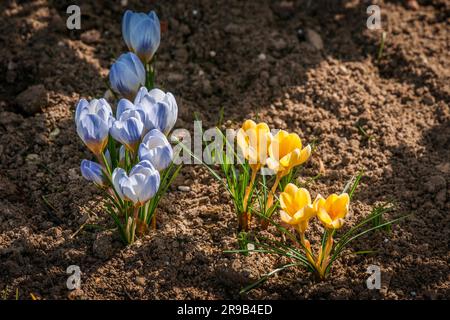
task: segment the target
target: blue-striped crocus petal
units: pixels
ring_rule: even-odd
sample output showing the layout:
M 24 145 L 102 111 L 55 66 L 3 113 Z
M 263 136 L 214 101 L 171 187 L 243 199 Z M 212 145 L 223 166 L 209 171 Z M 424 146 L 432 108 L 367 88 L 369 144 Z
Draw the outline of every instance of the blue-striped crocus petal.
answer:
M 145 84 L 146 74 L 144 66 L 137 56 L 130 52 L 121 55 L 117 61 L 112 65 L 109 76 L 112 89 L 117 92 L 126 98 L 130 100 L 134 99 L 135 96 L 140 87 Z
M 90 114 L 95 114 L 101 118 L 104 122 L 111 123 L 112 117 L 112 110 L 108 102 L 103 98 L 98 100 L 94 99 L 88 102 L 86 99 L 80 99 L 77 105 L 75 115 L 75 122 L 77 126 L 79 122 L 84 116 Z
M 103 98 L 99 99 L 93 99 L 89 102 L 85 99 L 81 99 L 77 105 L 75 116 L 75 121 L 78 122 L 84 115 L 91 114 L 95 114 L 99 116 L 103 121 L 107 122 L 112 115 L 112 110 L 108 102 Z
M 106 146 L 108 139 L 109 128 L 109 124 L 103 120 L 96 114 L 88 114 L 81 118 L 77 126 L 77 132 L 82 140 L 91 151 L 95 154 L 100 154 Z
M 157 129 L 153 129 L 145 135 L 139 147 L 138 153 L 140 161 L 145 160 L 150 161 L 155 168 L 159 171 L 166 169 L 171 163 L 173 159 L 173 150 L 169 142 L 164 134 Z
M 114 122 L 111 128 L 110 133 L 113 138 L 126 146 L 130 151 L 135 152 L 138 144 L 139 143 L 143 133 L 144 125 L 141 119 L 139 112 L 135 110 L 127 110 L 122 113 L 120 119 L 115 121 Z
M 138 91 L 135 97 L 134 101 L 134 105 L 139 105 L 142 99 L 145 95 L 148 95 L 148 91 L 146 87 L 144 86 L 142 86 Z
M 131 21 L 133 16 L 133 12 L 130 10 L 126 10 L 126 11 L 124 14 L 122 21 L 122 35 L 127 46 L 130 50 L 132 50 L 130 38 L 130 29 Z
M 130 101 L 127 99 L 120 99 L 117 105 L 116 115 L 116 119 L 119 119 L 124 112 L 128 110 L 135 110 L 136 108 L 134 104 Z
M 112 176 L 113 184 L 118 194 L 122 199 L 130 201 L 136 206 L 141 206 L 155 195 L 159 187 L 160 181 L 160 177 L 159 173 L 152 165 L 149 161 L 141 161 L 132 168 L 129 175 L 121 168 L 116 168 L 114 171 Z
M 106 151 L 104 153 L 107 163 L 110 169 L 112 168 L 112 161 L 110 152 L 107 148 Z
M 104 186 L 107 184 L 107 180 L 104 175 L 102 166 L 99 164 L 95 162 L 87 160 L 82 160 L 80 168 L 81 168 L 81 171 L 82 175 L 86 180 L 91 181 L 100 186 Z
M 135 105 L 128 100 L 126 99 L 121 99 L 117 105 L 116 118 L 120 119 L 122 115 L 125 111 L 132 110 L 138 112 L 144 125 L 144 130 L 143 135 L 147 133 L 154 126 L 150 125 L 150 126 L 147 125 L 149 116 L 142 107 L 138 106 Z
M 160 23 L 158 18 L 155 12 L 151 12 L 146 18 L 139 21 L 134 25 L 131 26 L 131 31 L 130 40 L 133 50 L 144 63 L 148 63 L 150 61 L 157 50 L 160 44 Z
M 134 180 L 134 191 L 138 198 L 140 203 L 143 204 L 150 199 L 155 195 L 159 188 L 160 182 L 160 174 L 149 161 L 144 160 L 135 165 L 131 170 L 129 175 L 130 179 Z
M 122 200 L 127 200 L 122 190 L 122 185 L 124 180 L 128 178 L 128 177 L 125 170 L 119 167 L 113 171 L 112 176 L 112 180 L 113 186 L 119 196 Z
M 178 107 L 174 96 L 170 93 L 165 93 L 159 89 L 153 89 L 147 93 L 145 89 L 140 88 L 135 100 L 135 105 L 142 108 L 147 115 L 147 123 L 167 135 L 172 129 L 176 122 L 178 113 Z
M 85 99 L 83 98 L 79 100 L 76 107 L 75 116 L 74 121 L 75 119 L 75 124 L 78 125 L 80 118 L 81 114 L 86 112 L 87 111 L 89 107 L 89 102 Z
M 129 10 L 127 10 L 124 15 L 124 17 L 122 23 L 122 29 L 124 40 L 127 45 L 128 49 L 132 52 L 135 52 L 131 42 L 132 32 L 132 28 L 133 28 L 143 20 L 147 18 L 147 15 L 144 13 L 135 13 Z

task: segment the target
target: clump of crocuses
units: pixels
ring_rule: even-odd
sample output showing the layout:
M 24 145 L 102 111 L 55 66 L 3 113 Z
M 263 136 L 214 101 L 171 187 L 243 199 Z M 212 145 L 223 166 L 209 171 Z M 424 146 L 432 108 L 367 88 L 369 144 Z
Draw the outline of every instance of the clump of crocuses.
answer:
M 111 87 L 119 100 L 114 111 L 106 99 L 80 100 L 76 108 L 75 121 L 78 135 L 93 154 L 95 159 L 81 161 L 81 176 L 97 185 L 103 191 L 108 201 L 106 208 L 116 224 L 124 243 L 133 243 L 137 237 L 148 232 L 150 225 L 156 228 L 156 212 L 159 201 L 181 168 L 173 165 L 173 149 L 167 138 L 177 119 L 178 107 L 174 96 L 155 87 L 155 73 L 154 58 L 160 42 L 160 25 L 156 13 L 152 11 L 148 14 L 127 11 L 123 17 L 122 28 L 125 43 L 131 52 L 122 54 L 112 66 L 109 75 Z

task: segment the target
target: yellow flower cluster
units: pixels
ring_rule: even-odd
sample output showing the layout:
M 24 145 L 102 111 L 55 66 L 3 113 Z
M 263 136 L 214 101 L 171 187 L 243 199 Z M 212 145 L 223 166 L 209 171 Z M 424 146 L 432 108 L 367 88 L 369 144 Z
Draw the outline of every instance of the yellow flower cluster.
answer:
M 278 131 L 275 135 L 271 134 L 269 127 L 266 123 L 256 123 L 251 120 L 246 120 L 237 134 L 237 143 L 242 152 L 244 157 L 248 160 L 252 169 L 257 170 L 265 165 L 275 172 L 278 176 L 282 177 L 288 174 L 294 167 L 302 164 L 307 161 L 311 154 L 311 148 L 309 145 L 303 148 L 301 138 L 295 133 L 289 133 L 283 130 Z
M 303 147 L 301 139 L 296 133 L 292 133 L 282 130 L 273 135 L 270 131 L 269 126 L 265 123 L 256 123 L 252 120 L 248 120 L 243 123 L 237 134 L 237 142 L 242 154 L 249 164 L 252 171 L 251 180 L 246 189 L 244 200 L 244 210 L 247 210 L 250 193 L 253 187 L 257 173 L 262 167 L 266 166 L 276 174 L 276 178 L 273 186 L 267 198 L 266 209 L 270 209 L 273 205 L 273 198 L 282 177 L 288 175 L 294 167 L 302 164 L 309 159 L 311 152 L 311 146 Z
M 332 194 L 325 199 L 319 194 L 313 202 L 307 189 L 298 187 L 292 183 L 288 183 L 279 198 L 281 220 L 287 224 L 293 226 L 299 233 L 301 242 L 304 247 L 308 260 L 316 269 L 322 278 L 325 274 L 329 261 L 329 257 L 333 244 L 333 231 L 343 226 L 344 219 L 348 212 L 350 199 L 347 193 L 339 194 Z M 272 170 L 276 175 L 275 181 L 267 197 L 265 209 L 269 210 L 273 205 L 274 196 L 281 179 L 290 173 L 293 168 L 304 163 L 311 155 L 311 149 L 309 145 L 303 147 L 300 137 L 296 134 L 281 130 L 273 135 L 266 123 L 256 123 L 251 120 L 246 120 L 237 134 L 237 143 L 243 155 L 248 162 L 252 171 L 250 182 L 246 189 L 243 203 L 244 211 L 240 223 L 247 228 L 250 221 L 250 216 L 248 212 L 249 197 L 255 181 L 257 172 L 265 166 Z M 316 215 L 328 232 L 327 240 L 324 246 L 320 248 L 317 256 L 313 253 L 310 243 L 305 237 L 309 222 Z M 264 222 L 262 226 L 268 226 Z
M 329 257 L 333 243 L 332 235 L 334 230 L 339 229 L 344 224 L 344 219 L 348 212 L 350 199 L 348 193 L 336 194 L 332 194 L 325 199 L 319 194 L 312 203 L 310 193 L 304 188 L 299 188 L 290 182 L 280 196 L 280 205 L 281 209 L 280 214 L 282 221 L 290 225 L 294 226 L 300 235 L 301 241 L 306 251 L 308 260 L 313 264 L 321 277 L 324 277 L 329 261 Z M 305 233 L 308 227 L 309 220 L 315 216 L 317 216 L 329 233 L 325 247 L 320 249 L 316 258 L 314 255 L 309 242 L 305 237 Z
M 349 196 L 346 192 L 340 195 L 332 194 L 325 199 L 319 194 L 313 202 L 311 202 L 311 197 L 308 191 L 304 188 L 299 188 L 290 182 L 281 194 L 280 197 L 281 219 L 286 223 L 297 227 L 300 233 L 304 233 L 307 228 L 309 220 L 316 215 L 326 228 L 331 230 L 340 228 L 343 224 L 344 218 L 347 214 L 349 209 Z

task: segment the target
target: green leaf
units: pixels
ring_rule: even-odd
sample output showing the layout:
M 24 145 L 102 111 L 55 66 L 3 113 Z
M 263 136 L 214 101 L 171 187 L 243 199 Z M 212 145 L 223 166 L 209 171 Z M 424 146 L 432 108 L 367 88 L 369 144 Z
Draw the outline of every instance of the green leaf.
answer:
M 268 278 L 274 275 L 279 272 L 288 268 L 293 267 L 299 265 L 296 263 L 291 263 L 282 266 L 278 268 L 273 270 L 260 278 L 260 279 L 248 286 L 240 290 L 240 294 L 242 294 L 246 293 L 251 290 L 268 280 Z

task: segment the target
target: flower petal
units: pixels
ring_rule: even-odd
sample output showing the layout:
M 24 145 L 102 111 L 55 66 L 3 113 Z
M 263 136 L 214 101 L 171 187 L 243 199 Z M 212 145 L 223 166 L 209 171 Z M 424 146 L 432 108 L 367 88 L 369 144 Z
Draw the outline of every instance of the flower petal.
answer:
M 288 224 L 295 224 L 293 218 L 288 213 L 283 210 L 281 210 L 280 213 L 280 217 L 282 221 Z
M 336 201 L 332 204 L 332 208 L 333 214 L 336 219 L 341 219 L 345 217 L 347 215 L 349 207 L 349 200 L 350 202 L 349 196 L 347 193 L 343 193 L 337 197 Z
M 303 188 L 300 188 L 296 191 L 295 196 L 295 200 L 294 198 L 295 203 L 298 208 L 303 208 L 303 207 L 311 205 L 311 198 L 309 193 L 307 189 Z
M 129 50 L 132 50 L 132 48 L 130 40 L 130 26 L 133 14 L 133 12 L 129 10 L 126 10 L 122 20 L 122 34 L 125 42 Z
M 102 186 L 105 185 L 106 181 L 103 173 L 103 169 L 101 165 L 95 162 L 87 160 L 82 160 L 80 168 L 81 170 L 82 175 L 85 179 L 93 182 L 98 185 Z
M 111 86 L 114 90 L 130 100 L 133 99 L 139 88 L 145 84 L 146 75 L 144 66 L 136 55 L 130 52 L 121 55 L 117 61 L 112 65 L 109 76 Z
M 319 219 L 326 227 L 330 226 L 333 221 L 329 215 L 328 214 L 326 210 L 322 207 L 321 206 L 317 212 L 317 215 Z
M 122 190 L 121 184 L 124 179 L 127 179 L 127 175 L 125 170 L 119 167 L 114 170 L 112 174 L 112 181 L 114 188 L 121 199 L 125 200 L 125 197 Z
M 141 20 L 131 27 L 131 31 L 130 42 L 132 47 L 134 51 L 144 63 L 150 61 L 154 54 L 158 48 L 160 43 L 160 24 L 156 15 L 157 14 L 153 15 L 154 19 L 147 18 Z
M 157 129 L 154 129 L 147 133 L 139 147 L 139 160 L 146 160 L 150 161 L 157 170 L 161 171 L 168 167 L 172 161 L 173 157 L 173 152 L 172 148 L 165 135 Z

